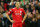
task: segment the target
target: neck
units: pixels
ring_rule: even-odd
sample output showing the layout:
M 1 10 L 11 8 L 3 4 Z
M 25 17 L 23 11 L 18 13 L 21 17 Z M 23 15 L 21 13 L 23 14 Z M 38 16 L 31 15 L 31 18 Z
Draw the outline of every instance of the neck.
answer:
M 19 9 L 19 7 L 15 7 L 18 9 Z

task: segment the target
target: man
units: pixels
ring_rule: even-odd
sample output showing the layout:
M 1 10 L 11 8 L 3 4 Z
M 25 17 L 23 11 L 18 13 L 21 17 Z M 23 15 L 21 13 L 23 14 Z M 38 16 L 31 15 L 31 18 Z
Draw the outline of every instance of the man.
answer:
M 0 12 L 0 27 L 4 27 L 2 25 L 2 17 L 1 19 L 2 16 Z
M 40 1 L 38 4 L 38 11 L 40 14 Z
M 39 14 L 38 10 L 36 10 L 36 15 L 37 23 L 37 27 L 40 27 L 40 12 Z
M 32 27 L 32 14 L 29 12 L 27 17 L 25 21 L 26 25 L 26 27 Z
M 22 24 L 26 18 L 27 14 L 25 15 L 25 12 L 23 8 L 19 8 L 20 6 L 19 2 L 16 2 L 16 4 L 15 5 L 16 7 L 10 10 L 6 15 L 10 22 L 12 22 L 12 27 L 22 27 Z M 11 20 L 9 16 L 12 13 L 12 18 L 13 18 L 13 20 Z M 24 17 L 24 19 L 22 18 L 22 15 L 25 15 Z M 23 19 L 23 20 L 22 20 Z
M 34 5 L 36 10 L 38 10 L 38 0 L 37 2 L 36 0 Z
M 1 5 L 0 7 L 0 13 L 2 13 L 4 11 Z
M 4 27 L 4 22 L 3 15 L 4 14 L 0 13 L 0 27 Z

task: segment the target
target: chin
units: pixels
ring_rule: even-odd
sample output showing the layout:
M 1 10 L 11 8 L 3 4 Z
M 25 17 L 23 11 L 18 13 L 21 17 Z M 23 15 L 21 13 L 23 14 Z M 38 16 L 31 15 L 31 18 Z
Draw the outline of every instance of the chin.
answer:
M 18 6 L 17 8 L 19 8 Z

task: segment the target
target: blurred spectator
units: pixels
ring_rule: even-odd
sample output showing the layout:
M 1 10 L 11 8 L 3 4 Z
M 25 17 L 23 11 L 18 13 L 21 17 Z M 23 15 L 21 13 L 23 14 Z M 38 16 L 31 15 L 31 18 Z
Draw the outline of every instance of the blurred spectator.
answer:
M 7 11 L 7 3 L 4 3 L 4 11 Z
M 29 5 L 26 5 L 25 13 L 27 11 L 29 11 Z
M 36 17 L 37 17 L 39 13 L 38 14 L 38 10 L 36 10 Z
M 40 27 L 40 13 L 39 15 L 38 10 L 36 10 L 36 14 L 37 22 L 37 27 Z
M 1 2 L 1 5 L 4 10 L 4 2 Z
M 35 7 L 33 5 L 33 9 L 32 14 L 35 14 Z
M 9 2 L 9 7 L 15 8 L 13 7 L 15 7 L 15 3 L 16 1 L 13 2 L 13 0 L 11 0 L 10 4 Z
M 3 15 L 3 14 L 0 13 L 0 21 L 1 27 L 4 27 Z
M 15 5 L 13 1 L 11 7 L 14 8 L 15 6 Z
M 7 12 L 3 13 L 4 23 L 4 27 L 8 27 L 8 22 L 7 24 L 8 20 L 5 14 L 9 11 L 5 11 Z
M 2 23 L 1 12 L 0 14 L 0 27 L 4 27 L 2 25 Z
M 23 8 L 22 3 L 20 0 L 20 7 Z
M 3 1 L 5 0 L 0 0 Z
M 28 18 L 27 16 L 25 23 L 26 21 L 26 27 L 32 27 L 32 15 L 29 11 L 28 16 Z
M 38 0 L 37 2 L 36 0 L 34 5 L 36 10 L 38 10 Z
M 0 13 L 2 13 L 4 11 L 1 5 L 0 7 Z
M 40 14 L 40 1 L 38 4 L 38 11 Z
M 32 21 L 32 27 L 37 27 L 36 18 L 34 18 L 32 19 L 33 23 Z
M 31 3 L 30 7 L 31 11 L 30 9 L 31 13 L 33 12 L 33 7 L 34 7 L 33 3 Z
M 38 16 L 38 25 L 37 23 L 38 27 L 40 27 L 40 13 Z

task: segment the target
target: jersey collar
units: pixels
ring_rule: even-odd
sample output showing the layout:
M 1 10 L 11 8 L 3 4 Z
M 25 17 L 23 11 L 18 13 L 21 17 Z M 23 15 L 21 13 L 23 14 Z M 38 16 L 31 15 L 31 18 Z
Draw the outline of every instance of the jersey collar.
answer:
M 17 9 L 15 6 L 15 9 L 19 10 L 21 8 Z

